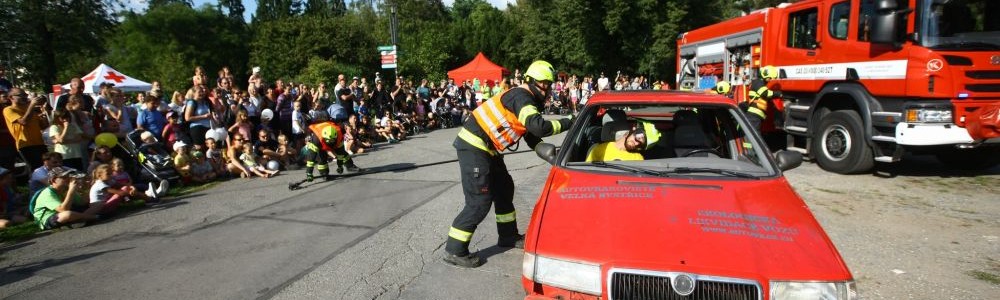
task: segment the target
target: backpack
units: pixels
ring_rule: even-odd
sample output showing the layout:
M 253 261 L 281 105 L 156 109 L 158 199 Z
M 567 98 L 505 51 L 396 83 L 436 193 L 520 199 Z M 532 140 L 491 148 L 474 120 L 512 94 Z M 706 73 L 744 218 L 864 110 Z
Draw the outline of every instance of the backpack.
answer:
M 33 215 L 34 213 L 35 208 L 36 204 L 36 201 L 41 192 L 45 190 L 47 188 L 42 188 L 34 193 L 30 199 L 28 207 L 29 213 Z

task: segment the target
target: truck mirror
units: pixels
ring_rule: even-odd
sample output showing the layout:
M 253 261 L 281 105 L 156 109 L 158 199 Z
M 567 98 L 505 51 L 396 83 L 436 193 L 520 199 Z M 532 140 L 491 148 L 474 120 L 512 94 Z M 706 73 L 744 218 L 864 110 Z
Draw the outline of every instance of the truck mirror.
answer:
M 556 148 L 553 144 L 545 143 L 540 143 L 535 146 L 534 150 L 538 156 L 550 164 L 554 164 L 556 157 Z
M 875 43 L 899 45 L 901 43 L 899 31 L 902 29 L 901 25 L 901 20 L 902 14 L 896 11 L 890 11 L 886 12 L 878 12 L 872 19 L 870 35 L 871 39 L 871 42 Z

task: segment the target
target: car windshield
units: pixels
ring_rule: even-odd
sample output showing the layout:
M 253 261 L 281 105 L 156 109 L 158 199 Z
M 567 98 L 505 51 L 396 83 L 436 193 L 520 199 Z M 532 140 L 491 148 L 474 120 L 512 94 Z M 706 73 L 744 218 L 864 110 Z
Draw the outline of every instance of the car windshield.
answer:
M 607 172 L 620 172 L 643 176 L 682 177 L 703 176 L 742 179 L 753 179 L 778 175 L 763 145 L 750 131 L 742 113 L 735 106 L 716 104 L 691 104 L 675 103 L 655 104 L 634 104 L 590 105 L 581 113 L 579 122 L 586 123 L 567 135 L 563 151 L 567 151 L 565 163 L 566 168 Z
M 964 50 L 995 51 L 1000 50 L 1000 1 L 994 0 L 928 0 L 921 2 L 918 13 L 921 17 L 920 28 L 923 45 L 936 50 Z

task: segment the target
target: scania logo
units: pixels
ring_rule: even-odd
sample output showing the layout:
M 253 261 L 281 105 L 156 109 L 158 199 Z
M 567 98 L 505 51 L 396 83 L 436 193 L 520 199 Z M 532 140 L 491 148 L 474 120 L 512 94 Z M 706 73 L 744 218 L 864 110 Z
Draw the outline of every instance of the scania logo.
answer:
M 693 293 L 696 285 L 696 280 L 689 275 L 685 274 L 681 274 L 673 278 L 672 286 L 676 294 L 683 296 L 687 296 Z
M 993 55 L 991 58 L 991 64 L 994 65 L 1000 65 L 1000 55 Z

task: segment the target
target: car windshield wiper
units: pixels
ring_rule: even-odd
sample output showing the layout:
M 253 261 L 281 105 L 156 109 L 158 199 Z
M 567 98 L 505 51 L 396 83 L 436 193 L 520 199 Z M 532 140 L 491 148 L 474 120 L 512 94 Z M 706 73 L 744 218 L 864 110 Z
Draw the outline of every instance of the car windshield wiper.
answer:
M 730 170 L 721 169 L 715 168 L 699 168 L 683 167 L 679 167 L 666 171 L 658 172 L 662 174 L 672 173 L 677 174 L 700 173 L 711 173 L 723 175 L 733 177 L 745 178 L 750 179 L 758 179 L 761 177 L 759 176 L 748 173 Z
M 595 161 L 588 164 L 574 164 L 576 165 L 580 165 L 595 166 L 604 168 L 608 168 L 626 171 L 634 173 L 641 174 L 657 176 L 664 176 L 661 172 L 653 170 L 637 167 L 628 166 L 614 163 L 609 163 L 601 161 Z

